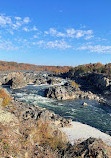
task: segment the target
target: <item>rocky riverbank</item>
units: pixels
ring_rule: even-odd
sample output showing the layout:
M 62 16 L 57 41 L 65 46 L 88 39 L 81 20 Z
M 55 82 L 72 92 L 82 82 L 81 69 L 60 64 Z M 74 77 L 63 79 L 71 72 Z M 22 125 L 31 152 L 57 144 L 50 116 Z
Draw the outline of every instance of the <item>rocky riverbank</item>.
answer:
M 73 72 L 73 70 L 70 70 L 69 72 L 61 74 L 60 76 L 63 78 L 67 78 L 65 79 L 70 80 L 77 82 L 76 83 L 80 85 L 80 89 L 81 91 L 85 91 L 90 92 L 90 91 L 94 94 L 100 97 L 99 102 L 105 105 L 111 106 L 111 78 L 110 79 L 107 75 L 99 73 L 96 73 L 92 72 L 94 73 L 89 72 L 85 73 L 81 72 Z
M 68 139 L 66 134 L 59 129 L 67 127 L 71 128 L 71 120 L 69 119 L 65 119 L 58 115 L 57 115 L 53 112 L 46 109 L 24 103 L 22 103 L 17 100 L 13 100 L 4 106 L 3 102 L 6 97 L 1 99 L 0 106 L 0 157 L 2 158 L 6 157 L 15 158 L 13 157 L 22 158 L 42 158 L 40 157 L 48 158 L 52 158 L 52 154 L 54 158 L 69 158 L 81 156 L 83 158 L 90 156 L 95 157 L 106 157 L 110 158 L 111 152 L 110 154 L 111 148 L 107 145 L 105 144 L 100 140 L 93 138 L 89 138 L 81 143 L 71 145 L 69 139 Z M 7 93 L 6 90 L 4 94 Z
M 0 85 L 8 85 L 11 87 L 9 88 L 15 89 L 22 88 L 28 85 L 29 84 L 41 85 L 42 84 L 52 85 L 57 84 L 61 84 L 62 80 L 61 78 L 57 77 L 52 77 L 54 76 L 50 73 L 51 74 L 43 72 L 42 73 L 40 72 L 36 72 L 32 71 L 34 72 L 13 72 L 5 73 L 4 71 L 4 73 L 0 75 Z
M 111 102 L 110 98 L 111 94 L 110 81 L 107 77 L 102 74 L 90 73 L 75 75 L 69 74 L 72 72 L 66 74 L 65 78 L 66 77 L 71 79 L 66 79 L 66 83 L 62 83 L 63 81 L 63 79 L 59 77 L 50 73 L 44 72 L 37 72 L 33 71 L 31 72 L 5 72 L 0 75 L 0 84 L 3 85 L 9 85 L 11 89 L 15 89 L 22 88 L 28 85 L 29 84 L 35 84 L 36 86 L 44 84 L 47 85 L 53 85 L 53 86 L 46 89 L 44 93 L 45 98 L 46 97 L 53 98 L 58 100 L 77 99 L 85 99 L 96 100 L 105 105 L 111 106 Z M 62 75 L 62 76 L 64 79 L 64 75 Z
M 95 94 L 94 95 L 91 91 L 85 92 L 86 91 L 81 91 L 80 88 L 78 88 L 74 86 L 73 86 L 70 84 L 66 84 L 59 86 L 55 86 L 47 88 L 44 93 L 44 96 L 47 97 L 59 100 L 63 100 L 74 99 L 86 99 L 95 100 L 99 101 L 100 99 L 100 97 Z
M 40 85 L 44 84 L 47 85 L 53 85 L 53 86 L 46 89 L 44 93 L 45 98 L 46 97 L 53 98 L 58 100 L 77 99 L 85 99 L 96 100 L 105 105 L 111 106 L 111 98 L 110 100 L 111 92 L 111 83 L 110 79 L 106 76 L 102 74 L 93 73 L 73 74 L 70 71 L 64 75 L 64 74 L 59 75 L 60 77 L 57 76 L 50 72 L 42 72 L 32 71 L 30 72 L 5 72 L 0 74 L 0 85 L 9 85 L 11 89 L 15 89 L 22 88 L 28 85 L 29 84 L 33 84 L 37 86 Z M 65 76 L 66 83 L 63 83 L 63 79 Z
M 70 126 L 70 124 L 71 120 L 67 120 L 63 118 L 58 115 L 54 114 L 55 113 L 46 109 L 35 106 L 22 103 L 16 100 L 16 101 L 13 100 L 9 103 L 4 106 L 3 102 L 6 100 L 6 96 L 5 98 L 1 99 L 0 106 L 0 157 L 3 158 L 9 157 L 12 158 L 16 157 L 19 158 L 44 157 L 49 158 L 54 154 L 55 158 L 58 154 L 59 156 L 59 150 L 57 153 L 55 152 L 58 148 L 58 146 L 62 150 L 66 145 L 67 147 L 68 140 L 64 133 L 59 130 L 58 127 Z M 4 91 L 4 94 L 6 94 L 6 91 Z

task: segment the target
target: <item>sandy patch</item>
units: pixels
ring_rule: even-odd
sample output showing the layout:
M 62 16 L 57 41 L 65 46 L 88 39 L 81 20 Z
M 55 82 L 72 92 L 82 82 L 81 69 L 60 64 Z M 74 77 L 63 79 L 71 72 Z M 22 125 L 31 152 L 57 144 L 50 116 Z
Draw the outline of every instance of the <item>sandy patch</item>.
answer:
M 62 131 L 67 135 L 69 140 L 72 145 L 75 143 L 77 143 L 79 139 L 80 142 L 89 138 L 90 137 L 96 138 L 99 139 L 99 138 L 103 140 L 102 141 L 106 143 L 107 145 L 111 146 L 111 136 L 107 134 L 102 132 L 95 128 L 85 124 L 83 124 L 79 122 L 74 122 L 74 120 L 71 124 L 73 125 L 70 127 L 68 127 L 60 128 L 61 132 Z

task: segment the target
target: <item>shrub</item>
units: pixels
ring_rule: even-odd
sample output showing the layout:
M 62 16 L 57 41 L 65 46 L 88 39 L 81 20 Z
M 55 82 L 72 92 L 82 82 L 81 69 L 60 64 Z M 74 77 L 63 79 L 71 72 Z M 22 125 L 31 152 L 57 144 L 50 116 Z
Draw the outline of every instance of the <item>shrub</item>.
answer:
M 10 102 L 11 100 L 11 96 L 10 98 L 9 94 L 6 93 L 4 89 L 0 89 L 0 98 L 4 99 L 3 100 L 2 105 L 3 107 L 7 106 Z

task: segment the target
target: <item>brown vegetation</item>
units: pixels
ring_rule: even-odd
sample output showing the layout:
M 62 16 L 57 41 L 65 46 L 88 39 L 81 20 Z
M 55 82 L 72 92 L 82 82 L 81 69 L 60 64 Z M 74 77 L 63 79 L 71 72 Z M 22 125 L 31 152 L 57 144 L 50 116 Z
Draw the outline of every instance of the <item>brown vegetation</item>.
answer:
M 12 62 L 0 61 L 0 71 L 5 71 L 9 70 L 7 71 L 12 70 L 10 71 L 14 70 L 18 71 L 19 70 L 28 70 L 43 71 L 53 71 L 57 73 L 64 72 L 70 71 L 68 70 L 72 68 L 69 66 L 47 66 L 30 64 L 20 63 Z
M 0 110 L 1 119 L 0 120 L 0 157 L 4 157 L 29 158 L 57 158 L 59 154 L 58 152 L 59 148 L 64 148 L 66 144 L 66 142 L 62 140 L 61 134 L 62 133 L 58 131 L 58 129 L 51 125 L 49 121 L 44 121 L 46 122 L 40 120 L 36 121 L 35 120 L 30 118 L 31 119 L 26 120 L 20 119 L 15 116 L 9 112 L 5 111 L 4 112 L 5 108 L 4 110 Z
M 35 138 L 39 140 L 36 141 L 38 142 L 42 145 L 49 145 L 52 149 L 63 148 L 65 147 L 65 145 L 67 142 L 64 136 L 64 140 L 63 141 L 62 134 L 58 129 L 54 129 L 54 126 L 52 125 L 48 122 L 47 121 L 43 122 L 40 120 L 38 122 L 38 128 L 36 132 L 37 132 L 36 135 L 40 137 L 36 138 L 38 137 Z
M 74 87 L 78 88 L 80 86 L 74 81 L 72 81 L 71 85 Z
M 87 73 L 91 72 L 98 73 L 102 73 L 108 75 L 110 78 L 111 76 L 111 63 L 105 65 L 100 63 L 94 63 L 96 64 L 92 64 L 80 65 L 76 67 L 72 68 L 69 70 L 70 74 L 74 74 Z
M 3 108 L 4 107 L 6 106 L 10 103 L 11 99 L 10 95 L 6 93 L 4 89 L 0 89 L 0 98 L 2 98 L 3 99 L 2 104 Z

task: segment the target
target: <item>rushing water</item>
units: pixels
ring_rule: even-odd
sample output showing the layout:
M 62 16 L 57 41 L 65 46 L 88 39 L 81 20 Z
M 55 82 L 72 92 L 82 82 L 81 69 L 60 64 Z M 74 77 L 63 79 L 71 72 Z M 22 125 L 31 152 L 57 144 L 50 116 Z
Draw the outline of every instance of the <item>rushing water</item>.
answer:
M 59 101 L 43 97 L 43 93 L 44 89 L 48 86 L 36 86 L 30 85 L 26 87 L 21 89 L 15 90 L 11 90 L 11 93 L 15 95 L 15 98 L 17 98 L 21 101 L 26 102 L 30 104 L 38 105 L 38 106 L 46 108 L 53 111 L 57 114 L 59 114 L 67 118 L 71 118 L 74 121 L 79 121 L 79 122 L 87 124 L 96 128 L 111 135 L 111 108 L 100 104 L 98 102 L 94 100 L 80 100 L 82 99 L 75 100 Z M 86 106 L 82 106 L 83 102 L 85 102 L 89 105 Z

